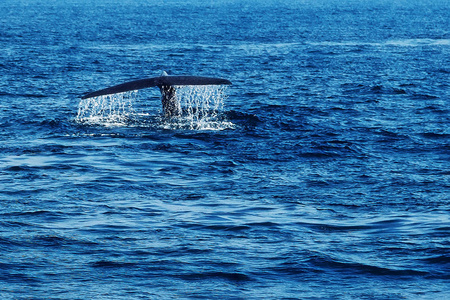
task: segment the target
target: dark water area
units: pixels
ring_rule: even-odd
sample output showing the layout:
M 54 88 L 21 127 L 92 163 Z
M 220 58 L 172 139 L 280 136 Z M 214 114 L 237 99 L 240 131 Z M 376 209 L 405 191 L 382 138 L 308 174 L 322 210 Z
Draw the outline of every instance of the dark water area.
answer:
M 235 1 L 81 1 L 3 0 L 0 4 L 0 294 L 1 299 L 445 299 L 450 297 L 450 162 L 450 12 L 447 1 Z M 193 128 L 169 125 L 162 117 L 158 89 L 143 90 L 134 104 L 141 114 L 119 124 L 87 124 L 76 119 L 82 94 L 134 79 L 158 76 L 163 69 L 174 75 L 215 76 L 232 80 L 215 128 Z

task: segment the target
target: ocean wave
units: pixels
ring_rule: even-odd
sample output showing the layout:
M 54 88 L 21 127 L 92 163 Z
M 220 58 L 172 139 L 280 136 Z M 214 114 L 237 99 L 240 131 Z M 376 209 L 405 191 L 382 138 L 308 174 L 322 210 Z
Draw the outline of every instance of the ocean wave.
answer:
M 188 273 L 177 275 L 177 277 L 182 278 L 182 279 L 191 281 L 204 280 L 220 279 L 224 280 L 237 282 L 246 281 L 250 281 L 251 277 L 248 275 L 244 273 L 233 272 L 209 271 L 211 272 L 193 273 Z
M 313 42 L 305 43 L 314 46 L 337 47 L 393 47 L 412 47 L 435 46 L 450 46 L 450 39 L 437 39 L 426 38 L 422 39 L 406 39 L 390 40 L 375 42 L 348 41 L 338 42 L 333 41 Z M 318 49 L 312 51 L 318 51 L 321 53 L 322 50 Z M 336 54 L 333 52 L 329 52 L 329 54 Z

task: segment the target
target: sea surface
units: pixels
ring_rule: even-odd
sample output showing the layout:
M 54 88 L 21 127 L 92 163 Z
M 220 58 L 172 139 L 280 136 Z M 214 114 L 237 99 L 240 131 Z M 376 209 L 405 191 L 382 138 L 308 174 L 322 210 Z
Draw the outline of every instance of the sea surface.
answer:
M 1 0 L 0 13 L 0 299 L 450 299 L 450 1 L 357 0 L 247 1 L 66 0 Z M 234 83 L 211 97 L 207 117 L 186 115 L 178 119 L 164 119 L 157 87 L 117 96 L 123 110 L 103 111 L 92 116 L 81 98 L 83 94 L 131 80 L 159 76 L 163 70 L 172 75 L 193 75 L 226 78 Z M 210 92 L 201 90 L 199 100 Z

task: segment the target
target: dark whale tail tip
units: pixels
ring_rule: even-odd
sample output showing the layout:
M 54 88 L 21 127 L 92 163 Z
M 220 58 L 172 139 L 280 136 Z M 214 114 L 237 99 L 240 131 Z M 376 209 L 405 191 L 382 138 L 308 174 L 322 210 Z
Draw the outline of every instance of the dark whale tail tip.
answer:
M 229 80 L 220 78 L 207 77 L 195 76 L 172 76 L 168 75 L 164 70 L 159 77 L 147 78 L 128 82 L 117 85 L 107 88 L 85 94 L 80 98 L 84 99 L 106 95 L 120 93 L 152 87 L 172 86 L 195 85 L 230 85 L 232 84 Z

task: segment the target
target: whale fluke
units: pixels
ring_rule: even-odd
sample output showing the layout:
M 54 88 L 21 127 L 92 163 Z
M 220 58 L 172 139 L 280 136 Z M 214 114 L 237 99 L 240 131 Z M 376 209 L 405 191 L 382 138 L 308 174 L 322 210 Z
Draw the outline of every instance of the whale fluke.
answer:
M 100 90 L 89 93 L 82 96 L 81 99 L 85 99 L 100 96 L 119 93 L 153 87 L 173 86 L 196 85 L 229 85 L 233 84 L 228 80 L 219 78 L 206 77 L 194 76 L 161 76 L 157 77 L 137 80 L 124 83 Z
M 151 78 L 137 80 L 128 82 L 100 90 L 89 93 L 81 97 L 83 99 L 119 93 L 153 87 L 159 87 L 162 95 L 161 99 L 165 117 L 181 116 L 181 108 L 176 96 L 176 86 L 203 85 L 232 85 L 229 80 L 218 78 L 194 76 L 168 76 L 166 72 L 162 72 L 162 76 Z

